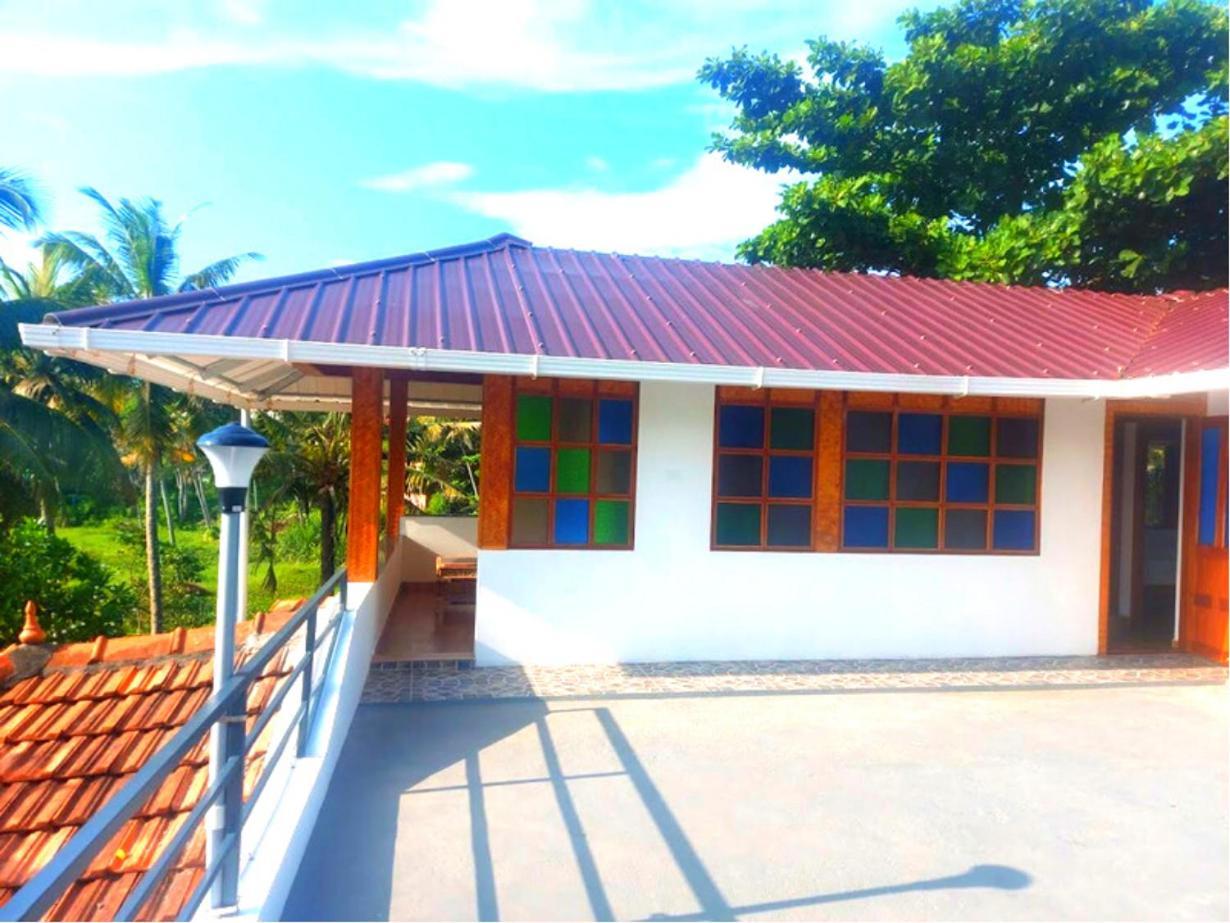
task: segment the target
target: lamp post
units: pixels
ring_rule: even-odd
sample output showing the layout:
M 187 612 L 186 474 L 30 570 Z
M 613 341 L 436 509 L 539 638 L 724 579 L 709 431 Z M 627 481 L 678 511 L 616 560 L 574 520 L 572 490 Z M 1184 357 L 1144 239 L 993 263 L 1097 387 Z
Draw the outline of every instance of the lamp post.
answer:
M 247 537 L 241 534 L 247 494 L 253 471 L 268 449 L 268 442 L 257 432 L 236 423 L 228 423 L 202 436 L 197 443 L 211 464 L 221 504 L 220 541 L 213 674 L 213 691 L 216 696 L 234 675 L 235 629 L 239 609 L 242 549 Z M 239 850 L 238 840 L 242 817 L 245 696 L 234 696 L 226 711 L 226 716 L 211 728 L 209 778 L 211 786 L 231 759 L 238 759 L 241 768 L 231 773 L 217 802 L 210 808 L 207 824 L 206 855 L 207 869 L 220 861 L 224 863 L 211 888 L 211 904 L 215 909 L 235 907 L 238 897 Z M 228 850 L 227 843 L 232 836 L 234 840 Z

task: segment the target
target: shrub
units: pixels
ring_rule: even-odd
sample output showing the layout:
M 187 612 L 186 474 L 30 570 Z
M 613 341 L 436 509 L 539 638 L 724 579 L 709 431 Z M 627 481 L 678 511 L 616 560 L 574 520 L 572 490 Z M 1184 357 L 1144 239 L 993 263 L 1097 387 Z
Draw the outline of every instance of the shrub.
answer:
M 25 519 L 0 536 L 0 643 L 15 642 L 22 626 L 25 601 L 33 598 L 40 606 L 40 622 L 52 643 L 88 640 L 101 634 L 114 636 L 122 632 L 125 620 L 134 611 L 136 600 L 130 589 L 121 582 L 97 559 L 75 548 L 67 541 L 51 534 L 34 520 Z
M 210 623 L 214 615 L 214 594 L 212 589 L 201 584 L 205 571 L 205 559 L 199 550 L 182 546 L 173 546 L 164 542 L 159 545 L 162 576 L 164 628 L 193 627 Z M 127 633 L 138 634 L 148 632 L 150 627 L 142 614 L 149 612 L 149 599 L 145 552 L 145 536 L 141 524 L 128 520 L 115 520 L 113 527 L 118 542 L 125 549 L 125 576 L 137 604 L 126 623 Z

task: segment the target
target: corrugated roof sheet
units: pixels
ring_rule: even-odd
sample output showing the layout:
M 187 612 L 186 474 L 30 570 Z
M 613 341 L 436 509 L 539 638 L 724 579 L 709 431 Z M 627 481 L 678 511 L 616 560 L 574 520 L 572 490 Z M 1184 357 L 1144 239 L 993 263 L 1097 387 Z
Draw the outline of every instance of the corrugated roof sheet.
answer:
M 59 313 L 48 318 L 61 324 L 101 328 L 586 358 L 814 370 L 1020 378 L 1105 379 L 1227 367 L 1226 289 L 1194 296 L 1141 296 L 715 263 L 534 247 L 507 234 L 487 241 L 403 257 L 153 299 Z
M 183 632 L 65 645 L 57 650 L 41 672 L 0 690 L 0 905 L 35 875 L 90 816 L 130 778 L 206 701 L 211 691 L 213 626 Z M 138 813 L 124 825 L 91 866 L 48 912 L 47 920 L 111 920 L 140 877 L 152 866 L 207 787 L 208 739 L 206 735 L 170 775 Z M 203 829 L 194 834 L 144 909 L 143 919 L 176 919 L 204 871 Z M 249 727 L 272 696 L 281 677 L 290 672 L 283 653 L 276 656 L 250 691 L 248 702 Z M 257 620 L 237 625 L 239 641 L 284 625 L 299 604 L 288 600 Z M 259 777 L 268 743 L 255 741 L 245 769 L 245 797 Z M 241 660 L 253 649 L 241 650 Z

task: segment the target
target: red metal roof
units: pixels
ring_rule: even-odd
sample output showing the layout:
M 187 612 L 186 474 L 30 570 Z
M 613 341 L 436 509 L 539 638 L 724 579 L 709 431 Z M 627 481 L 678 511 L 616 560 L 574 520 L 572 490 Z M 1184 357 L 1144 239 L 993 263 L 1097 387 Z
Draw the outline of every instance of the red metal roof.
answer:
M 487 241 L 402 257 L 152 299 L 58 313 L 48 319 L 70 326 L 567 357 L 813 370 L 1020 378 L 1107 379 L 1227 367 L 1226 289 L 1189 297 L 1128 295 L 716 263 L 534 247 L 516 237 L 501 235 Z
M 204 703 L 211 692 L 214 627 L 64 645 L 55 651 L 40 673 L 0 689 L 0 906 L 37 873 L 66 842 Z M 47 914 L 49 920 L 110 920 L 159 855 L 207 788 L 207 736 L 188 755 Z M 204 871 L 204 830 L 197 830 L 145 906 L 142 919 L 176 919 Z M 249 726 L 273 694 L 280 678 L 290 671 L 279 653 L 253 685 L 248 700 Z M 267 614 L 237 625 L 237 642 L 282 626 L 294 613 L 300 601 L 285 601 Z M 249 752 L 245 772 L 245 798 L 259 776 L 267 746 L 268 727 Z M 238 660 L 246 659 L 251 650 L 242 648 Z

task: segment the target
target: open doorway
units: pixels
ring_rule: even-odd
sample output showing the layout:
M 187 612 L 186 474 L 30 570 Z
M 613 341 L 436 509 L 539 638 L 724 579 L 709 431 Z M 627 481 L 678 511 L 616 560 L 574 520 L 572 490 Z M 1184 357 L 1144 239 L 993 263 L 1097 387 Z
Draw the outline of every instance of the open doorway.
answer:
M 1176 417 L 1122 417 L 1115 421 L 1112 514 L 1109 649 L 1116 652 L 1170 650 L 1177 638 L 1177 616 L 1183 452 L 1183 420 Z

